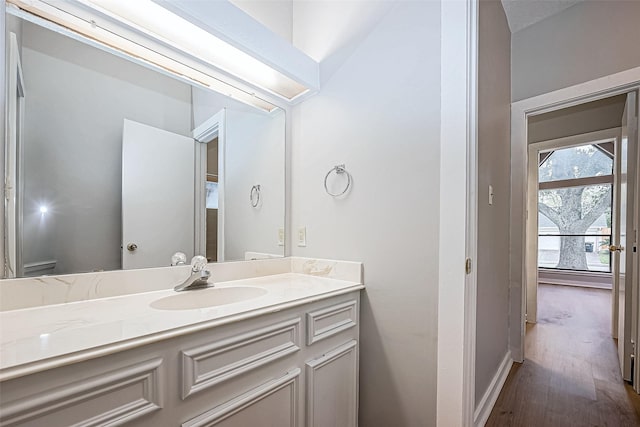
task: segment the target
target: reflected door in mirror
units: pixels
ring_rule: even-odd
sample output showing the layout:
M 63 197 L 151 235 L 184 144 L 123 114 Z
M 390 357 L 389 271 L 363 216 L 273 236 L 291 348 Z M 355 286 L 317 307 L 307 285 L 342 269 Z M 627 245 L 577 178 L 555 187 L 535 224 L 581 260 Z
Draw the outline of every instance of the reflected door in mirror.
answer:
M 122 241 L 123 245 L 122 262 L 123 269 L 153 267 L 170 264 L 172 254 L 176 252 L 184 252 L 189 260 L 194 255 L 194 234 L 188 231 L 194 230 L 194 167 L 195 145 L 194 139 L 125 119 L 123 135 L 122 218 Z

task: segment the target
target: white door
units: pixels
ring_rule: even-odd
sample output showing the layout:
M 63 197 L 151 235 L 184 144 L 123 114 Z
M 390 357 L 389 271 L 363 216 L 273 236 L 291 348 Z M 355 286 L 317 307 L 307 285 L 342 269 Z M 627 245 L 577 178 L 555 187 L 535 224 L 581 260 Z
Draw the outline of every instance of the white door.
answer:
M 4 184 L 6 217 L 4 247 L 4 278 L 10 278 L 21 277 L 23 273 L 22 258 L 22 197 L 22 169 L 24 102 L 25 91 L 16 33 L 9 33 L 9 66 L 7 78 L 8 88 L 7 111 L 7 137 L 5 149 L 5 171 Z M 3 275 L 0 268 L 0 278 Z
M 638 139 L 637 128 L 636 93 L 630 93 L 627 98 L 627 102 L 623 116 L 621 139 L 618 146 L 616 161 L 616 202 L 615 229 L 613 235 L 612 253 L 614 286 L 617 285 L 618 293 L 618 350 L 622 375 L 625 380 L 631 381 L 631 361 L 634 350 L 632 342 L 633 296 L 637 291 L 637 283 L 634 287 L 632 264 L 632 252 L 625 249 L 633 247 L 634 233 L 629 233 L 633 228 L 634 191 L 635 171 L 636 167 L 634 159 Z
M 195 144 L 194 139 L 125 119 L 123 134 L 122 207 L 122 269 L 129 269 L 164 266 L 170 265 L 172 254 L 178 251 L 185 253 L 190 260 L 194 253 L 194 218 Z

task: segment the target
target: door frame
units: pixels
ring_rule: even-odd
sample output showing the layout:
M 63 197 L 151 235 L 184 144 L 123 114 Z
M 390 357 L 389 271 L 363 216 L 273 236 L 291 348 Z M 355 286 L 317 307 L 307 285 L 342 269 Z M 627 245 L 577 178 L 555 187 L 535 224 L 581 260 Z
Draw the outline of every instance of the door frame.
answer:
M 523 362 L 524 356 L 526 309 L 526 289 L 530 276 L 527 264 L 527 251 L 530 246 L 526 235 L 528 188 L 528 172 L 527 121 L 529 117 L 633 91 L 640 89 L 640 67 L 631 69 L 607 76 L 512 103 L 511 128 L 511 203 L 510 240 L 510 320 L 510 346 L 514 361 Z M 636 379 L 640 379 L 637 373 L 640 369 L 636 369 Z M 636 388 L 640 385 L 638 380 L 635 380 Z M 634 294 L 634 301 L 638 296 Z
M 478 40 L 478 0 L 448 1 L 441 3 L 441 47 L 440 188 L 439 207 L 440 253 L 438 269 L 438 316 L 436 419 L 437 425 L 456 426 L 474 426 L 476 421 L 475 405 L 476 322 L 477 278 L 476 268 L 477 240 L 477 80 Z
M 614 128 L 544 141 L 528 144 L 528 194 L 536 194 L 538 187 L 538 159 L 539 153 L 558 149 L 562 149 L 589 144 L 612 142 L 616 145 L 620 135 L 620 128 Z M 531 323 L 537 323 L 537 315 L 538 273 L 538 215 L 532 215 L 527 222 L 526 231 L 527 242 L 526 257 L 526 263 L 528 275 L 526 294 L 526 322 Z M 527 212 L 538 212 L 538 197 L 527 197 Z M 616 289 L 614 284 L 612 288 L 612 320 L 617 319 Z M 617 323 L 612 322 L 612 327 Z
M 9 32 L 9 48 L 7 76 L 7 90 L 5 102 L 6 113 L 5 124 L 5 160 L 3 182 L 5 199 L 2 203 L 5 205 L 4 232 L 3 246 L 4 250 L 3 269 L 5 278 L 23 277 L 22 245 L 23 213 L 23 189 L 24 185 L 22 160 L 23 155 L 25 96 L 25 87 L 18 43 L 16 33 Z M 9 172 L 14 174 L 13 183 L 7 181 Z M 12 223 L 14 227 L 13 233 L 8 231 Z
M 195 184 L 194 188 L 195 210 L 195 225 L 194 254 L 206 256 L 206 201 L 204 197 L 206 193 L 207 151 L 206 144 L 218 137 L 218 209 L 217 232 L 218 239 L 217 246 L 217 262 L 223 262 L 225 241 L 224 228 L 224 197 L 225 175 L 225 143 L 226 109 L 222 109 L 193 130 L 192 135 L 196 143 L 195 156 Z

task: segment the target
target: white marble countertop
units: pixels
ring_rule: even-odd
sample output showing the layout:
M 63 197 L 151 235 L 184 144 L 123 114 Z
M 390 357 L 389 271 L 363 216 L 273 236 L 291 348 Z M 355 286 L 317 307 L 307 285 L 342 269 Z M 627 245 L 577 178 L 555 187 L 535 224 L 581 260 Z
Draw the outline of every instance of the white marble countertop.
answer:
M 151 307 L 155 301 L 177 293 L 170 289 L 7 311 L 0 313 L 0 381 L 104 355 L 192 332 L 253 317 L 364 288 L 362 283 L 309 274 L 288 272 L 280 274 L 217 283 L 215 288 L 185 291 L 178 294 L 197 292 L 204 293 L 217 288 L 246 286 L 261 288 L 267 291 L 262 295 L 240 302 L 204 308 L 179 310 L 163 310 Z

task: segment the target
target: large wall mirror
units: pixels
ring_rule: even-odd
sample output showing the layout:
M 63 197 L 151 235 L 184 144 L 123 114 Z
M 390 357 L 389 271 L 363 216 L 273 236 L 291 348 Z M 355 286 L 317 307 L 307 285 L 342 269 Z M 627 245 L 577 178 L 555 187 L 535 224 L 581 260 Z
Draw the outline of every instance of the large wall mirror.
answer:
M 188 260 L 194 255 L 204 255 L 213 262 L 284 256 L 285 168 L 285 113 L 281 108 L 268 113 L 145 66 L 50 29 L 7 14 L 7 57 L 14 54 L 21 65 L 13 72 L 22 90 L 9 100 L 8 128 L 16 130 L 5 142 L 5 179 L 10 183 L 4 233 L 6 278 L 166 266 L 175 252 L 184 252 Z

